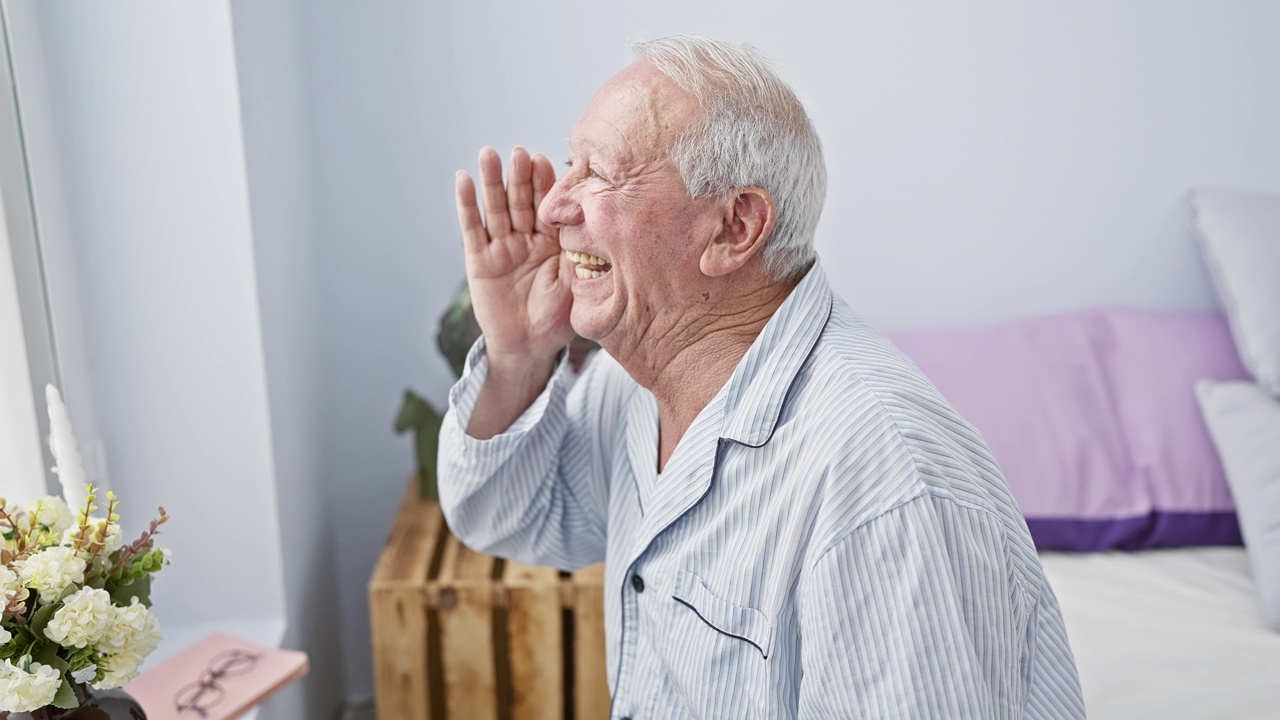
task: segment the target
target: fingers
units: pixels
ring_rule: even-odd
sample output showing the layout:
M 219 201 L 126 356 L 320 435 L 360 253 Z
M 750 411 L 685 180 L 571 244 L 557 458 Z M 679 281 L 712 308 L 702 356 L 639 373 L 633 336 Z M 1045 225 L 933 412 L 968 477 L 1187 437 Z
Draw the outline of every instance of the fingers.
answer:
M 507 181 L 504 186 L 502 161 L 493 147 L 484 147 L 479 154 L 480 193 L 483 197 L 483 213 L 478 205 L 476 184 L 468 174 L 460 171 L 456 178 L 457 213 L 466 251 L 470 253 L 483 251 L 491 240 L 515 232 L 553 234 L 556 229 L 538 220 L 537 208 L 555 183 L 555 172 L 550 161 L 542 153 L 531 157 L 523 147 L 517 147 L 512 151 Z
M 537 212 L 544 198 L 550 191 L 556 180 L 554 167 L 551 162 L 545 155 L 538 153 L 531 159 L 531 167 L 533 198 L 533 206 L 535 211 L 536 223 L 535 229 L 540 233 L 549 234 L 553 232 L 554 228 L 542 222 L 541 217 Z
M 507 194 L 503 183 L 502 162 L 496 151 L 490 147 L 485 147 L 480 152 L 479 159 L 481 190 L 484 201 L 484 223 L 489 235 L 495 237 L 507 235 L 511 230 L 511 219 L 508 209 Z
M 483 251 L 489 242 L 488 234 L 482 221 L 480 211 L 477 205 L 475 187 L 472 179 L 465 171 L 459 171 L 456 176 L 455 187 L 458 221 L 463 238 L 464 249 L 467 254 L 473 254 Z
M 531 174 L 531 161 L 527 151 L 523 148 L 517 146 L 512 153 L 509 167 L 507 189 L 507 200 L 511 226 L 516 232 L 527 233 L 532 231 L 535 223 L 536 207 L 533 200 L 533 190 Z

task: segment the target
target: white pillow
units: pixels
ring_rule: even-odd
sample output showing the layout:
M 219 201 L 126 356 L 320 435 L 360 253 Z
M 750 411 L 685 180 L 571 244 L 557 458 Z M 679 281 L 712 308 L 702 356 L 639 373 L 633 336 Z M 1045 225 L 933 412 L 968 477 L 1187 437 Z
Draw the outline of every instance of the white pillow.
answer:
M 1280 196 L 1253 194 L 1216 190 L 1196 190 L 1192 195 L 1193 222 L 1208 266 L 1226 311 L 1240 357 L 1259 385 L 1272 395 L 1280 396 Z
M 1270 396 L 1252 383 L 1201 381 L 1197 386 L 1197 393 L 1204 418 L 1220 455 L 1233 496 L 1264 619 L 1272 629 L 1280 631 L 1280 398 Z

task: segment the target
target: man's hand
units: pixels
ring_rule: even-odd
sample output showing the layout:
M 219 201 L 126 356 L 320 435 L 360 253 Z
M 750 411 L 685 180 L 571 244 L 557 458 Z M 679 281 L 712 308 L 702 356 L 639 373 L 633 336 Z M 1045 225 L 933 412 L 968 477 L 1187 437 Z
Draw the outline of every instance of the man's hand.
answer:
M 507 185 L 503 184 L 501 159 L 492 148 L 484 148 L 479 155 L 481 189 L 484 200 L 484 220 L 483 224 L 472 179 L 464 172 L 458 172 L 456 189 L 458 216 L 464 243 L 467 274 L 475 316 L 485 336 L 490 363 L 518 359 L 521 363 L 553 357 L 575 337 L 568 318 L 572 302 L 569 265 L 562 259 L 557 228 L 545 224 L 537 218 L 537 207 L 556 179 L 549 159 L 539 154 L 532 158 L 519 146 L 512 152 Z
M 467 275 L 475 317 L 486 339 L 489 373 L 468 427 L 468 434 L 483 438 L 502 432 L 528 407 L 545 386 L 554 367 L 555 355 L 575 337 L 568 320 L 572 303 L 570 267 L 561 254 L 557 228 L 542 223 L 537 216 L 538 205 L 555 182 L 555 173 L 548 158 L 539 154 L 532 158 L 519 146 L 512 153 L 507 184 L 503 184 L 501 159 L 493 148 L 483 148 L 479 157 L 481 188 L 484 200 L 484 221 L 477 203 L 475 186 L 470 176 L 460 170 L 456 183 L 457 211 L 464 244 Z

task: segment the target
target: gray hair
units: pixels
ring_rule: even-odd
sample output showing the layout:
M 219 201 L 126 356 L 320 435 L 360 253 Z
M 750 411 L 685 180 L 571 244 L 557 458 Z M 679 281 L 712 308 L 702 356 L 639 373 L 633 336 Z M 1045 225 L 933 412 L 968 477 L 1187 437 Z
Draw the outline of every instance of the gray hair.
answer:
M 738 187 L 760 187 L 772 196 L 778 209 L 775 226 L 763 249 L 766 271 L 778 281 L 796 277 L 811 265 L 814 258 L 813 238 L 826 196 L 826 169 L 819 138 L 799 99 L 762 54 L 752 47 L 694 36 L 674 36 L 654 40 L 634 42 L 631 49 L 637 59 L 646 61 L 697 98 L 703 111 L 702 119 L 683 132 L 672 147 L 672 156 L 692 197 L 710 197 Z

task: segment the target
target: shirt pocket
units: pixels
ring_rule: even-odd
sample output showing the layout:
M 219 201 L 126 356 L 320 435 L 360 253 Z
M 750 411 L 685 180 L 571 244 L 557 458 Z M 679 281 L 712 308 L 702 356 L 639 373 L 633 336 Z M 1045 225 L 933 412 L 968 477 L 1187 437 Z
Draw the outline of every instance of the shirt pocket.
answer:
M 673 599 L 690 609 L 705 623 L 717 632 L 750 643 L 760 654 L 762 660 L 770 656 L 772 637 L 772 627 L 766 616 L 756 609 L 732 604 L 714 595 L 699 576 L 691 572 L 680 570 L 676 576 Z
M 769 656 L 772 648 L 773 628 L 765 614 L 753 608 L 734 604 L 716 595 L 699 575 L 679 569 L 676 574 L 668 609 L 667 640 L 661 653 L 671 681 L 691 712 L 699 718 L 731 717 L 738 718 L 768 717 Z

